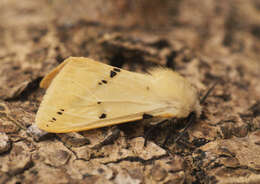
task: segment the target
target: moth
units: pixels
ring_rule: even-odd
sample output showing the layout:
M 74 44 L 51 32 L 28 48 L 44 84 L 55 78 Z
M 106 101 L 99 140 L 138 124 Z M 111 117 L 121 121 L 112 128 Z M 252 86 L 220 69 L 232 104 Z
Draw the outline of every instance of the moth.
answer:
M 178 73 L 166 68 L 153 68 L 146 74 L 132 72 L 108 65 L 88 58 L 78 57 L 70 57 L 46 75 L 40 83 L 40 87 L 47 89 L 39 108 L 36 117 L 36 123 L 37 127 L 48 132 L 59 133 L 73 132 L 93 129 L 142 119 L 145 116 L 164 118 L 182 118 L 186 117 L 192 112 L 200 115 L 201 109 L 197 91 L 195 87 Z

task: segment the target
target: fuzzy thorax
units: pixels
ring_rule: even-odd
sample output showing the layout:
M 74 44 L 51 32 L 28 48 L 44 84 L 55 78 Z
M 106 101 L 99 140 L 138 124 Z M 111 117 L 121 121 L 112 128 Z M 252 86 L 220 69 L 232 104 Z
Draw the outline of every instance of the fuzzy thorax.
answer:
M 201 113 L 201 107 L 199 101 L 198 94 L 196 88 L 187 80 L 177 73 L 169 69 L 161 68 L 156 68 L 148 72 L 152 75 L 153 79 L 153 92 L 157 95 L 159 99 L 170 105 L 168 106 L 173 108 L 172 109 L 176 115 L 176 117 L 181 118 L 186 117 L 190 114 L 189 113 L 194 111 L 198 117 Z

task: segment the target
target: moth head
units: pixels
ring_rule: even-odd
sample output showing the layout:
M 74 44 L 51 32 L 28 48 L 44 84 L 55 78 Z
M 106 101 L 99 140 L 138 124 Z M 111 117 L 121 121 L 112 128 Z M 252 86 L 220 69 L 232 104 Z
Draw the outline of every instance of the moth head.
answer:
M 200 116 L 201 112 L 201 109 L 197 91 L 195 87 L 187 80 L 183 77 L 177 73 L 169 69 L 155 68 L 157 69 L 154 69 L 149 72 L 153 77 L 153 83 L 154 91 L 165 103 L 169 103 L 169 106 L 173 108 L 178 111 L 177 116 L 178 117 L 186 117 L 190 114 L 189 113 L 194 111 L 196 114 L 196 116 Z

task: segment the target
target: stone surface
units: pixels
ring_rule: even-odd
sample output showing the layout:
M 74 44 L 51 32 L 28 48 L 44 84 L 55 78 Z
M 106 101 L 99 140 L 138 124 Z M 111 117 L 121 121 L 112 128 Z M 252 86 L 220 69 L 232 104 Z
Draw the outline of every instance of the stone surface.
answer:
M 0 154 L 4 153 L 5 152 L 9 151 L 9 150 L 11 147 L 11 142 L 8 136 L 9 135 L 7 135 L 4 133 L 0 133 Z

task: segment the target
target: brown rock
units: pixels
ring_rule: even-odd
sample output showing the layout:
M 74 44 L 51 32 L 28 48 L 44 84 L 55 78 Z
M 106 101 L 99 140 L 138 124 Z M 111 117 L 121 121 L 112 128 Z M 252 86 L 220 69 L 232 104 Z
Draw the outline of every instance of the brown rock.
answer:
M 8 136 L 9 135 L 7 135 L 4 133 L 0 133 L 0 154 L 1 154 L 10 150 L 11 146 L 11 142 Z

